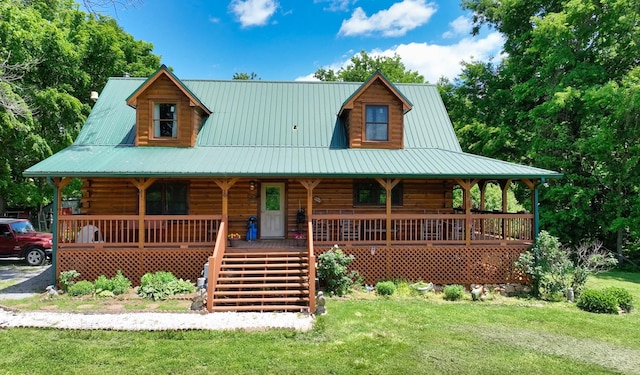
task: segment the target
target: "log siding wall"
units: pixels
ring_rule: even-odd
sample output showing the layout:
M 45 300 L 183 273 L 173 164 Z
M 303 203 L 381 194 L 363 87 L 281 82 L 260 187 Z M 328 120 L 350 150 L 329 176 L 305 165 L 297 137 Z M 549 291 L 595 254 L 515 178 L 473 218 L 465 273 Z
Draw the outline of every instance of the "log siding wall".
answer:
M 402 103 L 398 97 L 392 92 L 381 82 L 375 82 L 355 100 L 352 110 L 349 111 L 348 116 L 349 147 L 354 148 L 371 148 L 400 149 L 404 147 L 403 134 L 404 134 L 403 125 L 404 116 Z M 388 114 L 389 128 L 388 141 L 365 141 L 365 111 L 366 105 L 388 105 Z
M 306 206 L 306 190 L 296 179 L 258 181 L 255 190 L 249 190 L 249 179 L 244 179 L 237 182 L 229 191 L 229 233 L 237 232 L 244 236 L 247 228 L 247 220 L 249 216 L 260 216 L 260 182 L 285 182 L 286 200 L 285 206 L 287 238 L 292 238 L 297 231 L 305 231 L 304 226 L 300 226 L 296 221 L 297 212 L 301 208 L 305 209 L 307 215 L 311 214 Z M 138 190 L 128 178 L 96 178 L 83 180 L 81 215 L 138 215 Z M 446 180 L 421 180 L 403 180 L 403 206 L 393 206 L 392 213 L 442 213 L 451 210 L 451 194 L 453 183 Z M 314 204 L 314 211 L 320 213 L 385 213 L 385 206 L 367 207 L 358 207 L 353 205 L 353 193 L 354 179 L 324 179 L 314 190 L 314 196 L 321 199 L 321 203 Z M 222 213 L 222 195 L 220 189 L 212 178 L 193 178 L 188 181 L 188 215 L 209 215 Z M 178 179 L 164 179 L 157 182 L 169 181 L 184 182 Z

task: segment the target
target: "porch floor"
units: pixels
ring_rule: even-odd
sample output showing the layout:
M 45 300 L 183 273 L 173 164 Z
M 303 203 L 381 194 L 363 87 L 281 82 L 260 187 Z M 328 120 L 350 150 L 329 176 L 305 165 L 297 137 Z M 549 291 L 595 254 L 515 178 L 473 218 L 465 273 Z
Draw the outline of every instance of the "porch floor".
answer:
M 295 251 L 305 251 L 307 243 L 303 239 L 303 241 L 292 239 L 259 239 L 254 241 L 234 240 L 232 246 L 227 246 L 226 251 L 229 252 L 242 252 L 243 250 L 262 249 L 286 250 Z

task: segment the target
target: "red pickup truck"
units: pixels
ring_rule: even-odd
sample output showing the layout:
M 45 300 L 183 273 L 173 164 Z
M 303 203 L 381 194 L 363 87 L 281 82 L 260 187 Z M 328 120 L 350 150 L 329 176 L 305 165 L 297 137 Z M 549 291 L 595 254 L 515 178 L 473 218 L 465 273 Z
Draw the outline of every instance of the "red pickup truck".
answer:
M 37 232 L 29 220 L 24 219 L 0 218 L 0 258 L 17 257 L 24 258 L 27 264 L 33 266 L 38 266 L 44 264 L 47 258 L 51 259 L 52 249 L 52 233 Z

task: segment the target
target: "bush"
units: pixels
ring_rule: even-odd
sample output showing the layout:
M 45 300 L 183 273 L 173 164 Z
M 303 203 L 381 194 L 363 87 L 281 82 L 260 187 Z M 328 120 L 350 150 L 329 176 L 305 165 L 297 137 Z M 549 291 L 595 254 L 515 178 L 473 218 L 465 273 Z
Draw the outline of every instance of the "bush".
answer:
M 138 290 L 138 294 L 144 298 L 155 300 L 163 300 L 172 295 L 188 293 L 195 291 L 195 285 L 191 282 L 176 278 L 171 272 L 159 271 L 155 273 L 146 273 L 141 279 L 141 284 Z
M 608 292 L 604 290 L 586 289 L 581 294 L 576 304 L 577 307 L 585 311 L 596 313 L 605 313 L 614 314 L 618 312 L 618 305 L 616 296 L 612 293 Z
M 106 291 L 110 291 L 115 295 L 119 295 L 124 293 L 131 288 L 131 282 L 122 274 L 121 270 L 118 270 L 116 275 L 110 279 L 103 275 L 99 276 L 95 281 L 95 288 L 96 292 Z
M 69 287 L 75 283 L 74 279 L 80 276 L 80 272 L 79 274 L 76 270 L 71 270 L 67 271 L 64 271 L 60 273 L 59 280 L 60 285 L 63 292 L 68 292 Z
M 397 289 L 395 284 L 391 281 L 386 281 L 382 282 L 378 282 L 375 287 L 376 291 L 377 294 L 381 296 L 390 296 L 394 294 L 395 293 Z
M 72 296 L 80 296 L 89 295 L 93 294 L 94 290 L 94 284 L 89 281 L 83 280 L 69 286 L 68 290 L 68 294 Z
M 626 312 L 630 312 L 633 308 L 633 296 L 626 289 L 618 287 L 609 287 L 604 289 L 605 292 L 613 295 L 616 299 L 617 304 L 620 309 Z
M 346 294 L 354 283 L 354 279 L 358 278 L 359 274 L 354 271 L 348 274 L 348 266 L 354 260 L 354 255 L 345 255 L 341 249 L 336 246 L 318 257 L 318 265 L 317 272 L 319 280 L 326 286 L 326 291 L 341 296 Z
M 465 291 L 464 287 L 461 285 L 455 284 L 453 285 L 448 285 L 444 286 L 443 291 L 445 301 L 446 300 L 455 301 L 463 298 Z

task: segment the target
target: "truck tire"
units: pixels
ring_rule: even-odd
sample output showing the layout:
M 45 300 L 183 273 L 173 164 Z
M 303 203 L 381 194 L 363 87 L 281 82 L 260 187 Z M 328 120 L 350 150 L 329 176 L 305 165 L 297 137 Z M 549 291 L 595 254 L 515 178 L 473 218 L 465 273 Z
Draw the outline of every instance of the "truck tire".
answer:
M 43 265 L 46 259 L 46 257 L 45 252 L 41 249 L 36 247 L 32 247 L 27 250 L 25 254 L 25 260 L 28 265 L 33 266 L 39 266 Z

